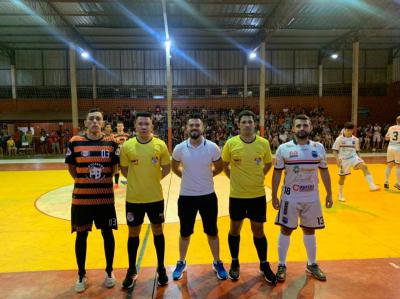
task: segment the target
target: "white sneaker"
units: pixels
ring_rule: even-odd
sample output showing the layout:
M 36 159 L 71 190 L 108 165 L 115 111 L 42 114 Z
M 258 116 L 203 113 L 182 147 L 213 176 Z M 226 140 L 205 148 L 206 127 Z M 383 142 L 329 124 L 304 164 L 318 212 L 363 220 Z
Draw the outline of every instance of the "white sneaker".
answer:
M 88 277 L 84 276 L 81 281 L 79 278 L 79 275 L 75 284 L 75 291 L 79 293 L 84 292 L 86 288 L 87 284 L 87 278 Z
M 380 191 L 380 187 L 376 185 L 371 188 L 370 189 L 371 192 Z
M 105 273 L 104 286 L 107 288 L 111 288 L 115 286 L 116 282 L 115 275 L 114 277 L 114 272 L 111 273 L 111 276 L 112 277 L 108 276 L 107 272 Z
M 344 202 L 346 201 L 344 197 L 340 196 L 338 198 L 339 201 Z

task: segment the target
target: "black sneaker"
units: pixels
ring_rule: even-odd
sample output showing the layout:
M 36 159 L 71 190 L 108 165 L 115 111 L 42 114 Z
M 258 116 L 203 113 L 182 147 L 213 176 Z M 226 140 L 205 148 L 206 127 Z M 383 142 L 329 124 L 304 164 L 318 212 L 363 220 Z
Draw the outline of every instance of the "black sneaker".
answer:
M 234 261 L 232 261 L 230 270 L 229 271 L 228 276 L 231 280 L 235 281 L 239 279 L 240 275 L 240 266 L 238 261 L 236 260 Z
M 168 284 L 168 276 L 167 276 L 165 267 L 159 267 L 157 268 L 158 280 L 158 285 L 160 286 L 164 286 Z
M 384 187 L 385 189 L 389 189 L 389 184 L 388 183 L 384 183 Z
M 136 280 L 138 275 L 136 269 L 132 269 L 134 270 L 128 270 L 125 278 L 122 283 L 122 288 L 125 289 L 129 289 L 133 287 L 134 283 Z
M 262 262 L 264 263 L 260 263 L 260 273 L 262 273 L 266 281 L 271 284 L 274 285 L 277 283 L 277 279 L 275 274 L 273 272 L 270 267 L 270 264 L 267 262 Z
M 315 264 L 309 265 L 307 263 L 306 272 L 307 272 L 311 274 L 312 276 L 321 281 L 326 281 L 326 276 L 322 271 L 317 264 L 313 263 Z
M 284 282 L 286 279 L 286 266 L 284 265 L 278 265 L 278 269 L 276 275 L 277 281 L 280 282 Z

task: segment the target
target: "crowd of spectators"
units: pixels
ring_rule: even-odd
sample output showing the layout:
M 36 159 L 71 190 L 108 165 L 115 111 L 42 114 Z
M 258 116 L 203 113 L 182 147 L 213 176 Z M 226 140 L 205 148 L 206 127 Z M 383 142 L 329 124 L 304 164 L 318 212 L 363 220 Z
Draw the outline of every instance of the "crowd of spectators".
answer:
M 292 139 L 291 125 L 296 114 L 305 114 L 310 116 L 313 128 L 311 135 L 311 139 L 322 143 L 329 152 L 336 137 L 341 133 L 342 125 L 335 124 L 333 120 L 327 115 L 322 107 L 317 107 L 310 109 L 300 107 L 292 108 L 286 108 L 276 111 L 268 107 L 265 114 L 265 137 L 269 140 L 272 151 L 276 150 L 279 145 Z M 215 142 L 222 148 L 227 139 L 239 133 L 237 116 L 240 110 L 231 108 L 188 107 L 184 108 L 174 108 L 172 112 L 173 140 L 173 147 L 179 143 L 187 137 L 185 127 L 188 116 L 194 112 L 199 113 L 204 121 L 205 137 Z M 34 135 L 31 130 L 19 130 L 10 136 L 5 129 L 0 131 L 0 156 L 6 155 L 13 156 L 20 152 L 29 152 L 41 154 L 60 154 L 65 152 L 68 141 L 72 135 L 68 129 L 64 129 L 60 126 L 59 130 L 46 131 L 42 129 Z M 366 151 L 384 150 L 387 145 L 384 138 L 390 124 L 369 124 L 357 128 L 357 135 L 360 140 L 361 150 Z M 125 108 L 119 113 L 104 114 L 104 120 L 115 128 L 118 121 L 124 122 L 126 132 L 132 136 L 135 134 L 133 125 L 136 113 L 135 109 Z M 167 111 L 163 108 L 158 107 L 150 111 L 153 116 L 154 131 L 155 135 L 166 141 L 168 132 Z M 257 115 L 256 123 L 260 123 Z M 84 133 L 83 127 L 80 133 Z

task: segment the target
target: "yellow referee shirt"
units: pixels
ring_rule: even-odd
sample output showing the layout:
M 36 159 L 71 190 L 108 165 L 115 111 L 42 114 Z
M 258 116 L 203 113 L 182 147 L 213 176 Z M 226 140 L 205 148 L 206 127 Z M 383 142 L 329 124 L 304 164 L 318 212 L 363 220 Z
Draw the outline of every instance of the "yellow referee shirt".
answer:
M 230 175 L 230 197 L 239 198 L 255 198 L 265 195 L 264 182 L 264 175 L 263 171 L 264 165 L 272 162 L 272 157 L 269 141 L 257 135 L 254 141 L 249 143 L 244 142 L 239 135 L 228 140 L 224 146 L 222 152 L 222 158 L 224 162 L 229 162 L 231 170 Z
M 136 137 L 134 137 L 123 143 L 120 155 L 120 166 L 129 168 L 128 169 L 126 201 L 132 203 L 148 203 L 163 200 L 163 194 L 161 184 L 160 182 L 162 173 L 161 169 L 161 165 L 166 165 L 170 164 L 170 159 L 168 149 L 164 141 L 154 137 L 146 143 L 140 143 Z

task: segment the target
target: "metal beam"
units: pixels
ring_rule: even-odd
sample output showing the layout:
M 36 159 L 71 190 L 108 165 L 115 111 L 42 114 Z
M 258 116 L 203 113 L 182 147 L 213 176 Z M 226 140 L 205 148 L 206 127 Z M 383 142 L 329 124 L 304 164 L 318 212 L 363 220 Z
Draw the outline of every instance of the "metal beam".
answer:
M 35 0 L 37 1 L 29 0 L 22 0 L 20 2 L 33 11 L 40 17 L 50 26 L 56 28 L 59 33 L 65 36 L 69 39 L 71 39 L 80 46 L 86 48 L 90 50 L 92 48 L 82 35 L 78 32 L 76 28 L 71 24 L 68 21 L 58 10 L 50 1 L 44 0 Z M 37 27 L 46 27 L 48 26 L 40 25 Z M 36 26 L 29 25 L 26 27 L 34 27 Z
M 266 18 L 268 14 L 262 13 L 211 13 L 209 14 L 202 14 L 202 16 L 209 18 L 243 18 L 262 19 Z M 65 17 L 79 16 L 82 17 L 88 16 L 109 17 L 114 17 L 125 16 L 125 14 L 121 12 L 94 11 L 90 12 L 85 12 L 79 11 L 81 12 L 63 12 L 61 15 Z M 22 16 L 31 16 L 27 13 L 9 13 L 0 13 L 0 16 L 13 16 L 17 17 Z M 175 18 L 188 18 L 188 15 L 180 14 L 169 14 Z M 142 18 L 159 18 L 159 15 L 147 14 Z M 60 14 L 49 12 L 42 15 L 46 16 L 56 16 Z
M 232 0 L 226 1 L 204 0 L 187 0 L 185 1 L 191 4 L 224 5 L 254 5 L 252 4 L 264 5 L 276 3 L 276 0 Z M 49 2 L 56 3 L 110 3 L 117 2 L 120 0 L 49 0 Z M 145 4 L 159 4 L 159 1 L 153 0 L 135 0 L 134 3 Z M 170 0 L 170 2 L 175 2 L 181 0 Z
M 261 42 L 265 41 L 270 34 L 283 28 L 288 26 L 295 18 L 298 12 L 303 8 L 305 4 L 310 3 L 310 0 L 282 0 L 278 2 L 278 3 L 270 14 L 266 19 L 262 27 L 256 36 L 253 40 L 250 46 L 253 48 L 258 47 Z

